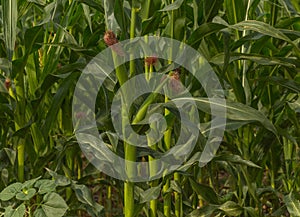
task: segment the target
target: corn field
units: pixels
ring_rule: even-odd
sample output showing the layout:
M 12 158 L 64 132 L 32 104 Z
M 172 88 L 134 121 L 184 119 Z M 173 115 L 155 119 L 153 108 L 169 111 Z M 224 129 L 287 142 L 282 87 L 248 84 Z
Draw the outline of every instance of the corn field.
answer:
M 300 0 L 1 0 L 0 11 L 0 217 L 59 217 L 64 216 L 119 217 L 213 217 L 231 216 L 256 217 L 300 216 Z M 212 100 L 211 94 L 222 95 L 223 103 Z M 211 134 L 220 132 L 220 137 L 211 140 Z M 111 74 L 99 75 L 107 68 L 111 69 Z M 84 133 L 91 127 L 97 135 Z M 164 164 L 158 162 L 165 156 L 169 156 Z M 95 127 L 86 124 L 92 118 Z M 187 141 L 179 144 L 185 134 Z M 135 53 L 144 54 L 134 59 Z M 192 149 L 187 148 L 193 139 Z M 111 158 L 118 155 L 120 161 Z M 93 92 L 95 101 L 90 101 Z M 153 139 L 156 135 L 160 135 L 158 140 Z M 162 166 L 169 164 L 167 170 Z

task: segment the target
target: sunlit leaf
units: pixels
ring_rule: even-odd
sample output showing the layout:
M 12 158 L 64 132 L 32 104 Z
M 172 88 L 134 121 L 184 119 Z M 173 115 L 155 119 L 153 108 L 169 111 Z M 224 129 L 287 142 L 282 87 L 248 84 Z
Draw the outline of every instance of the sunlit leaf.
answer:
M 180 8 L 180 7 L 184 1 L 185 0 L 176 0 L 174 3 L 167 5 L 162 9 L 159 11 L 170 11 L 175 10 L 179 8 Z
M 300 203 L 298 199 L 296 199 L 294 193 L 290 192 L 292 193 L 290 193 L 284 197 L 284 201 L 291 216 L 300 216 Z
M 13 198 L 18 193 L 19 193 L 22 188 L 22 183 L 18 182 L 14 183 L 10 185 L 3 189 L 0 193 L 0 200 L 5 201 L 7 201 Z
M 15 48 L 15 44 L 17 32 L 17 21 L 18 15 L 17 0 L 12 0 L 6 1 L 8 0 L 2 0 L 1 3 L 2 7 L 3 19 L 4 35 L 5 39 L 5 44 L 7 49 L 8 59 L 10 61 L 12 61 L 13 53 Z
M 25 216 L 26 209 L 25 204 L 21 203 L 23 204 L 19 205 L 16 209 L 14 209 L 10 206 L 6 207 L 5 210 L 4 217 L 21 217 Z
M 142 203 L 149 202 L 149 201 L 157 199 L 159 197 L 161 190 L 161 185 L 157 185 L 159 186 L 152 187 L 143 192 L 141 192 L 140 197 L 140 203 Z
M 43 196 L 43 202 L 41 205 L 41 207 L 35 210 L 34 215 L 36 217 L 62 217 L 65 213 L 67 211 L 68 207 L 66 203 L 63 198 L 56 193 L 52 192 L 47 194 Z

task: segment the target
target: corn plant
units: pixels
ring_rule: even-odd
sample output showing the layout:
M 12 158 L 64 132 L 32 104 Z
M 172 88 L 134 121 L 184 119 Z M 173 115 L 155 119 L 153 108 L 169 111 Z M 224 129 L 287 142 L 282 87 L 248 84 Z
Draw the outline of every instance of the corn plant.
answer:
M 299 139 L 300 47 L 300 5 L 298 0 L 210 0 L 131 0 L 1 0 L 0 12 L 0 185 L 0 216 L 61 216 L 65 215 L 82 216 L 168 216 L 300 216 L 299 187 Z M 122 111 L 122 128 L 128 119 L 137 134 L 143 135 L 154 126 L 145 123 L 152 114 L 158 112 L 166 119 L 167 127 L 160 142 L 150 147 L 152 138 L 148 137 L 149 147 L 140 147 L 136 144 L 130 144 L 115 136 L 111 108 L 115 95 L 127 81 L 142 74 L 150 84 L 156 71 L 167 78 L 164 84 L 173 92 L 180 84 L 189 90 L 197 108 L 199 123 L 198 130 L 200 135 L 192 152 L 181 166 L 171 173 L 144 183 L 118 180 L 98 171 L 89 161 L 89 157 L 83 154 L 75 135 L 77 129 L 72 122 L 72 101 L 77 80 L 91 60 L 99 53 L 123 40 L 141 37 L 146 41 L 152 36 L 165 37 L 179 41 L 193 48 L 203 56 L 212 68 L 220 83 L 226 99 L 226 114 L 218 114 L 226 120 L 225 132 L 219 148 L 210 162 L 199 167 L 199 160 L 212 129 L 213 113 L 209 108 L 211 104 L 204 87 L 186 68 L 177 66 L 172 59 L 172 48 L 169 55 L 170 59 L 162 59 L 152 54 L 144 58 L 132 60 L 116 68 L 113 74 L 113 82 L 105 82 L 99 91 L 95 105 L 97 129 L 111 151 L 129 161 L 149 162 L 150 175 L 154 176 L 160 169 L 154 160 L 174 147 L 180 135 L 181 118 L 169 97 L 151 93 L 142 96 Z M 125 51 L 112 49 L 112 60 L 117 66 Z M 129 165 L 123 165 L 127 174 L 137 174 L 140 169 Z M 76 119 L 84 119 L 86 114 L 78 112 Z M 180 94 L 175 100 L 188 100 Z M 92 81 L 87 81 L 87 85 L 93 87 Z M 50 204 L 51 210 L 44 208 Z

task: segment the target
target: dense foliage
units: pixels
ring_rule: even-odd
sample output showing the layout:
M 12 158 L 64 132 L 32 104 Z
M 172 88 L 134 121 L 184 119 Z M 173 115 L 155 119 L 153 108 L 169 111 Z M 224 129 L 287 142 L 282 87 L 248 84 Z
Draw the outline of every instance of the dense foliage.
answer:
M 196 216 L 300 216 L 300 121 L 300 1 L 293 0 L 130 0 L 1 0 L 0 17 L 0 216 L 124 216 Z M 112 30 L 120 41 L 138 36 L 154 35 L 168 37 L 184 42 L 200 52 L 212 66 L 224 89 L 227 102 L 227 120 L 226 131 L 220 147 L 212 161 L 200 168 L 197 161 L 205 143 L 211 117 L 209 111 L 202 109 L 204 100 L 199 101 L 201 139 L 186 163 L 175 172 L 158 180 L 145 183 L 130 183 L 111 178 L 95 169 L 82 153 L 75 137 L 72 122 L 72 98 L 77 79 L 90 60 L 107 47 L 107 42 L 103 38 L 107 30 Z M 95 111 L 100 133 L 113 130 L 109 109 L 118 86 L 112 88 L 108 82 L 99 93 Z M 136 157 L 142 160 L 152 159 L 145 150 L 131 147 L 112 137 L 107 136 L 106 141 L 115 152 L 132 160 Z M 170 120 L 166 137 L 151 153 L 160 153 L 172 146 L 178 133 L 175 126 L 181 121 L 176 112 L 169 108 L 164 114 Z M 206 97 L 204 89 L 184 68 L 180 73 L 164 71 L 187 86 L 194 97 Z M 150 64 L 141 59 L 124 65 L 124 69 L 130 70 L 130 76 L 158 70 L 153 62 L 158 61 L 165 69 L 173 63 L 162 60 L 149 60 Z M 132 119 L 136 118 L 139 110 L 149 98 L 145 95 L 137 101 L 132 110 Z M 116 83 L 123 84 L 119 76 L 114 76 Z M 154 100 L 165 103 L 161 95 Z

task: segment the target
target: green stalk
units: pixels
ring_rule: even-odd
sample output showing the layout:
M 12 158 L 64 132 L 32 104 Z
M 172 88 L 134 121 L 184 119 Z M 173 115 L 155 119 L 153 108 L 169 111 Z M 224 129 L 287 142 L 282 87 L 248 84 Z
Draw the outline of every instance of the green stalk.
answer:
M 111 189 L 112 191 L 112 186 L 110 185 L 108 185 L 107 190 L 107 212 L 106 217 L 111 217 L 112 211 L 112 194 Z
M 134 210 L 134 183 L 127 181 L 125 181 L 124 186 L 124 213 L 125 217 L 129 217 L 133 216 Z M 135 162 L 136 158 L 136 150 L 135 146 L 133 146 L 125 142 L 124 143 L 125 160 L 127 161 L 131 161 Z M 116 70 L 117 77 L 121 86 L 125 83 L 127 79 L 125 70 L 121 70 L 124 68 L 117 67 Z M 126 171 L 129 176 L 136 174 L 135 168 L 127 164 L 125 169 Z M 126 111 L 126 107 L 122 107 L 122 117 L 126 116 L 127 115 Z
M 135 37 L 135 31 L 136 21 L 136 17 L 138 10 L 139 9 L 135 8 L 135 1 L 132 2 L 131 18 L 130 33 L 130 37 L 131 39 Z M 130 66 L 130 77 L 132 77 L 134 75 L 135 71 L 135 64 L 134 60 L 133 60 L 129 62 Z M 131 58 L 129 59 L 133 59 L 133 55 L 134 54 L 130 54 Z
M 134 184 L 128 181 L 125 181 L 124 186 L 124 213 L 125 217 L 129 217 L 133 216 L 134 210 Z M 135 146 L 133 146 L 124 142 L 124 144 L 125 160 L 130 161 L 135 161 L 136 159 L 136 150 Z M 127 74 L 125 69 L 123 65 L 121 65 L 115 69 L 116 73 L 116 76 L 121 87 L 128 79 Z M 128 175 L 132 175 L 136 174 L 135 172 L 135 168 L 130 167 L 129 165 L 125 165 L 125 169 Z M 119 59 L 118 54 L 114 51 L 113 50 L 112 54 L 114 65 L 119 65 Z M 122 103 L 122 115 L 123 119 L 127 114 L 126 111 L 127 111 L 124 103 Z M 131 60 L 130 65 L 131 72 L 134 71 L 134 62 L 132 65 Z M 123 98 L 127 96 L 123 94 L 122 94 Z
M 147 0 L 146 11 L 146 19 L 150 18 L 149 17 L 151 4 L 151 0 Z
M 293 157 L 294 147 L 292 143 L 285 137 L 283 137 L 283 151 L 285 166 L 286 175 L 287 183 L 285 191 L 290 192 L 292 188 L 291 184 L 292 184 L 290 175 L 293 167 L 292 168 L 292 163 Z M 293 177 L 292 179 L 294 179 Z
M 164 214 L 166 217 L 170 217 L 171 215 L 171 206 L 172 202 L 171 193 L 169 192 L 170 184 L 170 179 L 167 179 L 165 185 L 163 186 L 164 198 Z M 169 150 L 171 147 L 171 142 L 172 128 L 168 128 L 165 133 L 164 135 L 164 139 L 165 145 L 166 150 Z M 171 20 L 170 37 L 173 38 L 174 36 L 174 12 L 172 9 L 171 14 Z M 172 49 L 170 49 L 170 61 L 169 59 L 168 63 L 171 64 L 172 54 Z M 165 109 L 165 116 L 168 116 L 170 113 L 171 112 L 167 109 Z M 167 96 L 165 96 L 165 102 L 168 102 L 169 100 Z M 174 0 L 172 0 L 171 3 L 174 3 Z
M 149 78 L 148 76 L 149 80 L 152 78 L 153 72 L 153 65 L 152 64 L 150 65 Z
M 2 9 L 3 27 L 4 33 L 3 31 L 3 36 L 5 40 L 5 45 L 7 49 L 7 53 L 8 59 L 10 63 L 9 67 L 10 69 L 10 75 L 12 72 L 12 61 L 18 58 L 15 46 L 16 36 L 17 32 L 18 10 L 17 0 L 9 0 L 11 1 L 1 0 Z M 16 89 L 16 94 L 15 98 L 16 102 L 15 125 L 15 129 L 16 131 L 24 127 L 26 119 L 25 112 L 26 105 L 25 97 L 24 74 L 23 67 L 16 67 L 18 71 L 15 72 L 16 76 L 14 82 Z M 24 171 L 25 149 L 25 139 L 19 137 L 17 146 L 18 176 L 19 181 L 22 182 L 24 181 Z
M 151 80 L 149 78 L 149 69 L 146 62 L 145 63 L 145 77 L 147 81 Z
M 20 182 L 24 182 L 24 169 L 25 153 L 25 140 L 23 139 L 19 139 L 19 143 L 17 148 L 18 158 L 18 178 Z
M 73 131 L 71 113 L 70 115 L 70 110 L 68 107 L 70 104 L 68 97 L 67 99 L 66 97 L 65 101 L 62 106 L 61 110 L 60 127 L 61 127 L 64 134 L 69 136 L 72 135 Z M 77 151 L 73 148 L 66 149 L 65 159 L 66 157 L 66 166 L 68 167 L 69 171 L 64 173 L 69 179 L 73 179 L 73 177 L 76 173 L 76 163 Z M 72 194 L 72 188 L 67 186 L 66 191 L 66 198 L 67 200 L 71 198 Z
M 247 62 L 246 60 L 242 60 L 243 67 L 242 76 L 242 86 L 247 90 L 244 90 L 246 98 L 246 103 L 248 104 L 250 100 L 250 96 L 248 96 L 250 91 L 246 91 L 250 89 L 246 74 L 246 69 L 247 71 L 246 65 L 247 67 Z M 247 5 L 245 19 L 246 22 L 248 20 L 248 16 L 250 8 L 251 2 L 252 1 L 248 0 Z M 242 54 L 246 52 L 246 49 L 245 44 L 243 44 L 241 50 L 241 52 Z M 242 33 L 242 37 L 245 37 L 247 33 L 245 29 Z
M 16 121 L 15 123 L 16 131 L 22 128 L 25 124 L 25 101 L 24 78 L 24 74 L 23 70 L 19 72 L 18 72 L 15 79 L 16 93 L 17 106 L 16 111 Z M 18 141 L 18 147 L 17 145 L 18 155 L 18 178 L 20 182 L 24 182 L 24 171 L 25 151 L 25 139 L 20 138 Z
M 126 71 L 123 65 L 121 65 L 115 69 L 116 73 L 116 76 L 119 82 L 120 86 L 122 86 L 128 79 Z M 114 64 L 115 65 L 119 65 L 119 61 L 118 54 L 113 51 L 112 53 Z
M 202 171 L 200 167 L 199 171 L 200 175 L 199 176 L 199 183 L 203 183 L 203 181 L 204 177 L 203 179 L 204 176 Z M 203 207 L 204 203 L 203 199 L 201 197 L 198 202 L 198 205 L 201 209 Z
M 156 159 L 149 155 L 148 157 L 149 159 L 149 163 L 150 177 L 152 177 L 156 175 L 157 171 L 157 166 L 156 162 L 152 162 Z M 150 217 L 156 217 L 157 215 L 157 199 L 150 201 Z M 154 65 L 150 64 L 149 75 L 149 80 L 151 77 L 151 75 L 153 71 L 153 66 Z M 157 184 L 157 180 L 151 182 L 151 187 L 156 187 L 158 183 Z M 151 147 L 153 150 L 157 150 L 157 144 L 156 144 Z M 149 147 L 152 143 L 151 140 L 152 139 L 148 137 L 148 141 Z
M 124 186 L 124 213 L 125 217 L 132 217 L 134 212 L 134 183 L 127 181 L 125 181 Z M 125 160 L 127 161 L 131 161 L 135 162 L 136 158 L 136 150 L 135 146 L 133 146 L 125 142 L 124 143 Z M 127 81 L 126 73 L 123 69 L 123 68 L 118 67 L 116 70 L 117 77 L 121 86 Z M 127 164 L 125 169 L 126 171 L 129 176 L 136 174 L 135 168 Z M 126 111 L 126 107 L 122 107 L 122 117 L 123 117 L 127 115 Z
M 181 217 L 183 216 L 182 207 L 182 196 L 180 192 L 174 191 L 175 207 L 175 216 L 177 217 Z M 176 11 L 172 10 L 171 15 L 171 23 L 172 21 L 171 30 L 171 35 L 170 33 L 171 38 L 174 38 L 174 34 L 175 18 L 175 12 Z M 181 181 L 180 174 L 176 172 L 174 174 L 174 181 L 180 184 Z M 172 48 L 170 51 L 170 56 L 172 59 Z M 172 0 L 172 3 L 174 3 L 174 0 Z M 171 134 L 167 134 L 170 136 L 171 136 Z
M 71 149 L 67 149 L 66 152 L 65 156 L 66 162 L 65 176 L 69 178 L 71 180 L 73 179 L 75 163 L 74 165 L 75 155 L 74 149 L 70 148 Z M 67 187 L 66 190 L 66 199 L 69 200 L 71 198 L 72 194 L 72 189 L 71 187 Z
M 150 79 L 149 71 L 150 69 L 149 63 L 147 62 L 147 58 L 146 56 L 144 60 L 145 75 L 146 80 L 149 81 Z M 148 35 L 146 35 L 144 36 L 145 42 L 146 43 L 148 43 Z
M 168 80 L 169 79 L 164 79 L 160 84 L 147 98 L 141 106 L 136 115 L 133 121 L 131 122 L 134 124 L 136 124 L 144 118 L 146 114 L 148 107 L 157 97 L 159 94 L 158 95 L 159 90 L 161 90 Z
M 134 210 L 135 206 L 134 201 L 134 183 L 127 181 L 124 184 L 124 213 L 125 217 L 133 217 L 134 215 Z M 126 161 L 131 161 L 135 162 L 136 158 L 136 147 L 131 145 L 124 142 L 124 146 L 125 158 Z M 136 2 L 132 1 L 131 19 L 130 32 L 130 37 L 131 39 L 135 37 L 135 29 L 137 9 L 135 6 Z M 136 174 L 135 168 L 129 165 L 126 165 L 126 170 L 127 174 L 132 175 Z M 134 60 L 130 60 L 130 77 L 134 75 L 135 73 L 135 64 Z M 124 115 L 127 115 L 123 108 Z M 120 86 L 124 83 L 120 82 Z M 131 59 L 133 59 L 132 54 L 131 55 Z
M 180 217 L 184 216 L 181 214 L 183 214 L 182 209 L 182 197 L 181 193 L 175 191 L 174 193 L 175 205 L 175 215 L 176 217 Z M 180 183 L 180 179 L 181 181 L 180 174 L 176 172 L 174 174 L 174 181 L 178 183 L 179 185 Z
M 157 165 L 154 161 L 153 163 L 154 158 L 151 156 L 149 156 L 149 161 L 150 177 L 156 175 L 157 171 Z M 157 215 L 157 199 L 150 201 L 150 217 L 156 217 Z M 157 180 L 151 182 L 151 187 L 156 187 L 158 183 L 157 184 Z M 157 144 L 155 144 L 152 148 L 153 150 L 157 150 Z
M 134 215 L 134 191 L 134 183 L 127 181 L 124 184 L 124 213 L 125 217 L 133 217 Z M 136 159 L 136 150 L 135 146 L 133 146 L 124 142 L 125 150 L 125 159 L 128 161 L 135 161 Z M 132 175 L 136 174 L 135 172 L 135 168 L 133 168 L 129 165 L 126 165 L 126 170 L 127 174 Z

